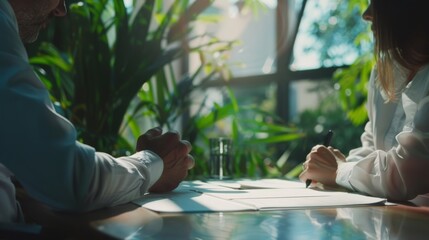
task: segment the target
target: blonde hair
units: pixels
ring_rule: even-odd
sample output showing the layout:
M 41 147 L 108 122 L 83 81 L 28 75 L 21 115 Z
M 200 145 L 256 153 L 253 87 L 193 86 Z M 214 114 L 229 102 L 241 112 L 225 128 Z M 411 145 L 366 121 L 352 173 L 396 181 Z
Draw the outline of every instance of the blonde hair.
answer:
M 378 83 L 385 92 L 388 97 L 388 101 L 393 101 L 396 97 L 396 88 L 394 78 L 394 73 L 395 63 L 399 64 L 408 71 L 408 77 L 407 81 L 411 81 L 415 73 L 423 66 L 429 63 L 429 23 L 426 19 L 427 12 L 429 8 L 429 1 L 425 0 L 372 0 L 373 24 L 374 24 L 376 44 L 375 45 L 375 56 L 377 61 Z

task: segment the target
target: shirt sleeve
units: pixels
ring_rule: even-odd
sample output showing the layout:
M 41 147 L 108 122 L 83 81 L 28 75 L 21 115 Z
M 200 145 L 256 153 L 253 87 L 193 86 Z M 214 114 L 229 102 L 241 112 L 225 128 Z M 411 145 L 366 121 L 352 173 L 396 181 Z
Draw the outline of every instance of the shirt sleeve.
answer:
M 353 170 L 357 162 L 365 158 L 375 151 L 373 140 L 372 125 L 370 120 L 365 126 L 365 130 L 361 137 L 362 146 L 356 149 L 352 149 L 346 159 L 346 163 L 340 164 L 337 171 L 336 183 L 339 185 L 349 189 L 355 190 L 350 183 L 350 178 Z
M 162 173 L 163 167 L 163 162 L 156 154 L 150 151 L 142 151 L 126 157 L 115 158 L 105 153 L 97 152 L 95 156 L 95 168 L 94 173 L 90 181 L 90 187 L 87 195 L 84 194 L 84 202 L 92 208 L 86 210 L 96 209 L 107 206 L 114 206 L 119 204 L 126 203 L 141 197 L 146 194 L 149 188 L 158 180 Z M 76 177 L 79 178 L 79 173 L 83 171 L 84 165 L 76 166 L 75 172 Z
M 91 147 L 78 142 L 74 126 L 66 119 L 56 113 L 51 103 L 48 91 L 37 77 L 29 63 L 24 47 L 21 42 L 13 15 L 0 11 L 0 28 L 4 37 L 0 37 L 0 144 L 2 148 L 0 152 L 0 160 L 3 165 L 10 170 L 31 196 L 57 209 L 71 211 L 82 211 L 124 203 L 144 195 L 150 186 L 156 182 L 161 175 L 163 167 L 162 160 L 154 153 L 147 151 L 138 152 L 132 156 L 116 158 L 104 153 L 97 152 Z
M 363 134 L 361 136 L 361 140 L 362 146 L 358 148 L 351 150 L 348 155 L 345 163 L 339 165 L 337 171 L 336 183 L 341 186 L 353 190 L 357 190 L 350 184 L 350 179 L 352 175 L 352 172 L 357 162 L 365 158 L 375 151 L 373 124 L 372 124 L 374 116 L 372 103 L 373 99 L 373 90 L 376 72 L 373 68 L 369 82 L 370 86 L 368 93 L 367 110 L 369 119 L 365 126 Z
M 384 197 L 393 200 L 408 200 L 413 198 L 420 194 L 424 194 L 429 192 L 429 179 L 426 172 L 429 168 L 429 121 L 429 97 L 425 97 L 418 105 L 418 109 L 414 117 L 414 127 L 409 131 L 403 131 L 396 136 L 398 146 L 385 151 L 368 149 L 366 152 L 363 147 L 358 151 L 368 153 L 367 155 L 363 154 L 359 157 L 353 156 L 351 158 L 358 161 L 341 164 L 338 169 L 336 182 L 340 185 L 359 192 L 375 196 Z

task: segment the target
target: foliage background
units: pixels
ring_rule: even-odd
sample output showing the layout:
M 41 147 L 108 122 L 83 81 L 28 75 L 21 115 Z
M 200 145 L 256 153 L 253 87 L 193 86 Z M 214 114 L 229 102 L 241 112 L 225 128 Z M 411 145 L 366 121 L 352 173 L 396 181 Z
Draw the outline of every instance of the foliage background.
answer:
M 301 164 L 307 154 L 314 145 L 322 143 L 324 134 L 329 129 L 333 129 L 335 133 L 331 145 L 346 154 L 352 149 L 360 146 L 360 137 L 367 119 L 366 105 L 367 91 L 367 85 L 372 67 L 375 63 L 372 52 L 373 40 L 370 24 L 365 24 L 365 28 L 353 27 L 360 21 L 364 21 L 361 17 L 369 2 L 365 0 L 353 0 L 347 1 L 333 0 L 334 4 L 329 13 L 315 20 L 311 28 L 311 33 L 315 38 L 322 39 L 317 45 L 309 46 L 308 51 L 323 49 L 320 53 L 320 59 L 329 59 L 329 62 L 323 64 L 332 65 L 343 53 L 331 49 L 340 46 L 344 38 L 350 39 L 354 44 L 352 51 L 358 53 L 358 57 L 351 66 L 337 70 L 332 77 L 332 81 L 319 83 L 314 89 L 310 89 L 309 92 L 316 92 L 322 96 L 317 108 L 303 111 L 293 122 L 300 129 L 306 133 L 303 139 L 287 143 L 285 152 L 279 160 L 282 164 L 281 173 L 290 178 L 297 177 L 302 170 Z M 335 24 L 327 24 L 332 16 L 336 18 Z
M 134 142 L 139 135 L 151 127 L 162 126 L 165 130 L 176 129 L 179 124 L 183 126 L 182 136 L 193 144 L 193 154 L 197 160 L 197 164 L 190 177 L 197 178 L 207 176 L 208 146 L 208 138 L 220 135 L 216 130 L 219 124 L 228 124 L 230 132 L 226 135 L 234 140 L 234 164 L 236 177 L 284 177 L 295 178 L 300 171 L 300 165 L 311 147 L 321 142 L 321 131 L 335 127 L 336 134 L 333 141 L 334 146 L 346 152 L 351 148 L 359 145 L 359 138 L 366 115 L 364 106 L 366 97 L 366 84 L 373 61 L 371 53 L 360 51 L 361 56 L 350 68 L 341 70 L 336 73 L 333 81 L 312 90 L 323 92 L 326 96 L 317 109 L 304 111 L 295 122 L 284 123 L 278 116 L 263 111 L 256 106 L 239 106 L 231 89 L 225 88 L 225 95 L 228 101 L 214 105 L 208 114 L 203 112 L 204 103 L 199 103 L 201 110 L 186 119 L 190 105 L 195 104 L 190 97 L 197 90 L 204 90 L 204 83 L 216 75 L 221 78 L 229 75 L 227 66 L 211 60 L 210 56 L 215 52 L 223 53 L 234 47 L 236 43 L 213 38 L 205 45 L 191 49 L 183 42 L 188 32 L 192 31 L 192 21 L 215 18 L 204 15 L 204 6 L 209 6 L 211 1 L 197 1 L 202 5 L 188 21 L 187 28 L 178 23 L 189 13 L 189 1 L 175 1 L 175 8 L 163 9 L 162 1 L 152 1 L 154 7 L 145 9 L 151 12 L 150 18 L 141 18 L 141 26 L 150 26 L 143 21 L 156 21 L 159 28 L 148 29 L 146 37 L 134 38 L 136 42 L 142 41 L 139 46 L 159 50 L 151 56 L 160 54 L 166 58 L 156 71 L 152 69 L 152 74 L 133 80 L 125 75 L 119 78 L 125 81 L 134 82 L 135 93 L 126 93 L 129 104 L 124 104 L 120 114 L 109 112 L 109 107 L 114 106 L 114 102 L 99 97 L 114 94 L 118 88 L 110 86 L 106 91 L 106 82 L 113 81 L 111 67 L 116 55 L 128 49 L 130 43 L 124 40 L 120 47 L 109 40 L 110 34 L 117 34 L 124 30 L 124 26 L 132 27 L 130 20 L 131 13 L 124 7 L 122 0 L 112 0 L 117 4 L 104 9 L 106 1 L 90 0 L 87 5 L 74 4 L 70 8 L 69 19 L 60 19 L 42 36 L 42 40 L 28 49 L 36 70 L 51 92 L 53 101 L 57 104 L 59 110 L 77 126 L 81 141 L 96 146 L 98 151 L 106 151 L 114 155 L 128 154 L 134 152 Z M 177 74 L 176 64 L 190 51 L 197 52 L 205 62 L 195 73 Z M 331 14 L 337 14 L 341 18 L 353 16 L 351 21 L 357 21 L 356 11 L 362 12 L 368 2 L 361 0 L 351 0 L 347 6 L 343 1 L 338 1 L 338 8 L 332 10 Z M 342 26 L 333 26 L 322 31 L 317 25 L 313 28 L 315 36 L 334 42 L 338 37 L 338 27 L 349 27 L 341 22 Z M 89 121 L 94 128 L 99 127 L 100 120 L 90 114 L 103 114 L 109 123 L 113 118 L 117 127 L 111 128 L 108 134 L 95 131 L 89 127 Z M 367 43 L 371 41 L 367 30 L 353 36 L 356 46 Z M 103 68 L 93 69 L 99 65 L 99 49 L 91 54 L 90 46 L 101 48 L 105 55 L 103 59 Z M 77 118 L 76 109 L 87 109 L 92 106 L 87 119 Z M 94 96 L 93 100 L 78 101 L 81 92 L 87 92 Z M 134 58 L 137 63 L 144 62 L 147 55 L 143 54 Z M 181 48 L 172 53 L 170 45 L 165 43 L 175 43 Z M 247 0 L 252 8 L 264 6 Z M 319 22 L 327 21 L 330 16 L 325 16 Z M 108 11 L 114 18 L 105 17 Z M 82 74 L 89 74 L 83 82 Z M 328 118 L 323 118 L 319 116 L 333 116 Z M 98 81 L 99 85 L 91 84 Z M 316 126 L 323 126 L 322 130 Z

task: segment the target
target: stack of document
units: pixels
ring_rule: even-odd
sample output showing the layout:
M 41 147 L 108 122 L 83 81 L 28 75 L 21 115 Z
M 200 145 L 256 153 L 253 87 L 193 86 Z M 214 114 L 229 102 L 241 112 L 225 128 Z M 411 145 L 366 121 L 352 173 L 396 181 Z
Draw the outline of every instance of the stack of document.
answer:
M 188 181 L 182 182 L 180 186 L 172 192 L 163 194 L 147 194 L 142 198 L 133 202 L 152 211 L 173 213 L 202 212 L 253 211 L 288 209 L 305 208 L 332 207 L 385 204 L 386 199 L 366 196 L 354 193 L 339 191 L 329 191 L 317 189 L 311 189 L 305 188 L 304 184 L 299 182 L 276 179 L 265 179 L 261 180 L 218 181 L 211 181 L 207 182 L 199 181 Z

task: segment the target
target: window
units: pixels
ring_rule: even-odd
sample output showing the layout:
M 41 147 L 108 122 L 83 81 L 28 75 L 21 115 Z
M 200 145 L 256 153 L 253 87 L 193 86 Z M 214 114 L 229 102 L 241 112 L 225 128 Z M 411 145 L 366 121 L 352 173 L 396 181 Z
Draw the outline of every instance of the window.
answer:
M 354 10 L 351 16 L 347 11 L 348 5 L 348 1 L 328 0 L 308 0 L 306 4 L 305 8 L 296 39 L 294 48 L 292 53 L 293 57 L 290 66 L 291 70 L 296 71 L 331 67 L 349 65 L 363 52 L 369 51 L 371 46 L 362 42 L 358 45 L 352 40 L 358 38 L 358 35 L 366 30 L 367 26 L 360 17 L 357 9 Z
M 271 74 L 276 72 L 276 15 L 277 1 L 273 0 L 259 0 L 260 4 L 256 5 L 257 9 L 253 9 L 242 1 L 224 0 L 216 0 L 205 13 L 208 15 L 212 14 L 217 16 L 219 20 L 211 23 L 201 22 L 196 27 L 195 34 L 200 35 L 204 34 L 210 36 L 214 36 L 222 40 L 238 42 L 234 48 L 228 54 L 228 63 L 233 77 L 244 77 L 258 75 Z M 191 67 L 198 65 L 198 58 L 196 57 L 190 60 Z
M 212 103 L 228 96 L 221 93 L 224 86 L 230 86 L 237 95 L 240 104 L 248 103 L 258 105 L 269 111 L 275 112 L 287 121 L 294 119 L 304 109 L 316 107 L 321 100 L 322 95 L 310 90 L 316 88 L 320 85 L 328 86 L 333 73 L 337 68 L 349 65 L 363 52 L 367 52 L 373 47 L 369 44 L 361 43 L 357 35 L 368 28 L 367 24 L 362 20 L 358 9 L 347 11 L 349 1 L 333 0 L 297 0 L 259 1 L 262 7 L 255 11 L 243 4 L 247 1 L 234 1 L 216 0 L 208 13 L 218 14 L 222 20 L 218 23 L 202 23 L 195 29 L 200 33 L 204 33 L 228 40 L 239 39 L 240 45 L 230 52 L 228 61 L 233 76 L 229 81 L 213 80 L 206 92 L 206 97 L 214 99 Z M 198 57 L 190 57 L 190 69 L 198 62 Z

